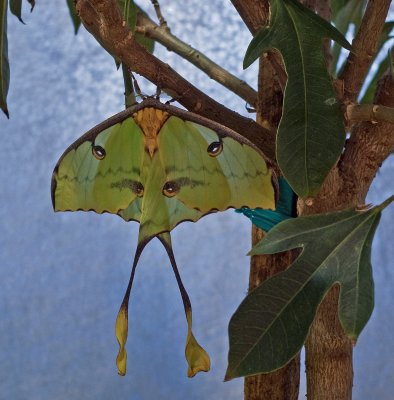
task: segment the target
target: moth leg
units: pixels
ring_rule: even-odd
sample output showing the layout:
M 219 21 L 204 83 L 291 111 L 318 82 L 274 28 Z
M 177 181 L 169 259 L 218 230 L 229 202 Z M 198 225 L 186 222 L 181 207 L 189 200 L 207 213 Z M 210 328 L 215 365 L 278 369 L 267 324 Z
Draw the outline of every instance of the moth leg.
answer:
M 145 98 L 149 97 L 143 94 L 142 93 L 136 78 L 135 77 L 131 70 L 130 71 L 131 77 L 133 82 L 134 90 L 136 97 L 139 97 L 143 99 L 141 100 L 147 99 Z
M 188 371 L 187 373 L 188 377 L 192 377 L 201 371 L 207 372 L 210 368 L 210 360 L 208 355 L 204 349 L 199 345 L 192 332 L 192 309 L 190 300 L 186 290 L 181 279 L 174 256 L 171 243 L 171 238 L 169 232 L 158 234 L 157 238 L 161 241 L 167 252 L 181 295 L 184 307 L 188 328 L 185 350 L 185 354 L 188 365 Z
M 161 91 L 161 87 L 159 83 L 156 87 L 156 94 L 155 96 L 156 100 L 160 100 Z

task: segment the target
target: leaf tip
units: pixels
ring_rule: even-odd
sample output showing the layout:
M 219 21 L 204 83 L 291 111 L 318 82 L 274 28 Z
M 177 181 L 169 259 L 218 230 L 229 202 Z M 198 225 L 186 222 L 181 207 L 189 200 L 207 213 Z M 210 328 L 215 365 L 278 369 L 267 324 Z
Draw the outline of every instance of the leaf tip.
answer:
M 2 108 L 2 110 L 6 116 L 8 120 L 9 118 L 10 120 L 10 115 L 8 109 L 9 108 L 4 107 L 6 108 Z
M 223 382 L 227 382 L 233 380 L 236 376 L 235 377 L 233 373 L 230 369 L 230 366 L 228 366 L 228 367 L 225 374 Z

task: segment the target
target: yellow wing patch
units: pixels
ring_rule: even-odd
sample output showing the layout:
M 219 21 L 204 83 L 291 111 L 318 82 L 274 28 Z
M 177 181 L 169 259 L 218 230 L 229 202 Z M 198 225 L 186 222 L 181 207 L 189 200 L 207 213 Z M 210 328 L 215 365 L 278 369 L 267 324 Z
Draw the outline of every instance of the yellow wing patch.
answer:
M 141 129 L 144 135 L 145 150 L 149 153 L 152 158 L 158 147 L 157 138 L 159 132 L 162 127 L 170 115 L 166 112 L 155 108 L 147 107 L 133 114 L 134 119 Z

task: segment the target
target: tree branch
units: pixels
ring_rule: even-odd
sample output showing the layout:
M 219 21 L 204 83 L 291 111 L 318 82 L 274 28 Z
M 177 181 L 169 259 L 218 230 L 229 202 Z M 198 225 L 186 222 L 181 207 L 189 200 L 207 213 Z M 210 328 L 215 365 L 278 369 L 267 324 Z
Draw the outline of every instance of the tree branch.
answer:
M 392 123 L 386 122 L 380 122 L 376 123 L 368 122 L 363 122 L 354 126 L 353 130 L 339 165 L 340 170 L 345 187 L 356 199 L 359 204 L 363 203 L 372 181 L 378 170 L 383 162 L 390 154 L 394 152 L 394 140 L 393 127 Z M 385 109 L 388 107 L 394 107 L 394 83 L 389 71 L 379 80 L 374 102 L 383 106 L 378 108 Z
M 253 35 L 262 27 L 266 25 L 269 21 L 269 4 L 268 0 L 231 0 L 233 5 L 252 34 Z
M 95 36 L 98 40 L 127 66 L 131 70 L 143 76 L 165 91 L 176 93 L 178 102 L 189 110 L 218 122 L 240 133 L 258 146 L 269 159 L 274 160 L 275 156 L 274 142 L 269 131 L 260 126 L 253 120 L 242 116 L 217 102 L 192 85 L 168 65 L 164 63 L 148 52 L 134 40 L 133 36 L 124 21 L 116 0 L 76 0 L 77 11 L 86 29 Z
M 380 37 L 384 24 L 390 6 L 391 0 L 369 0 L 367 7 L 358 32 L 352 44 L 353 49 L 348 58 L 341 76 L 340 77 L 344 82 L 344 98 L 345 102 L 355 102 L 371 63 L 376 53 Z
M 155 23 L 146 15 L 138 12 L 136 31 L 160 43 L 169 50 L 173 51 L 206 73 L 208 76 L 239 96 L 252 106 L 256 107 L 257 92 L 244 81 L 238 78 L 211 60 L 201 52 L 195 49 L 172 34 L 166 26 L 160 26 Z
M 369 121 L 373 123 L 382 122 L 388 122 L 394 125 L 394 108 L 376 104 L 351 104 L 346 107 L 345 117 L 347 121 L 351 123 L 365 121 Z M 391 128 L 394 130 L 394 127 Z

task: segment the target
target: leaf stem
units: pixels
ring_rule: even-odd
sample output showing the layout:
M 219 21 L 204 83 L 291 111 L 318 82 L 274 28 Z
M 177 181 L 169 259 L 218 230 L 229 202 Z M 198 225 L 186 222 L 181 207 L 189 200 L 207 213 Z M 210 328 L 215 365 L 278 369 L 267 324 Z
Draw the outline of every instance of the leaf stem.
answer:
M 161 11 L 160 4 L 159 6 L 158 0 L 151 0 L 152 5 L 153 5 L 158 19 L 161 27 L 168 29 L 167 23 L 162 14 Z

